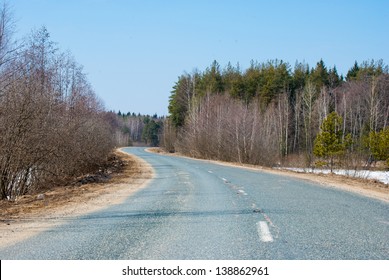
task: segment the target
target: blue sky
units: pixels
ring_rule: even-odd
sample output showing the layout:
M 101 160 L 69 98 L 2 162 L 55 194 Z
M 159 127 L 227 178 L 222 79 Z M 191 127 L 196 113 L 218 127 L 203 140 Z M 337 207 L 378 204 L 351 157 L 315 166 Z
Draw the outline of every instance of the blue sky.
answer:
M 9 0 L 16 23 L 19 38 L 29 34 L 32 29 L 46 26 L 52 38 L 62 50 L 70 50 L 78 62 L 82 64 L 90 82 L 108 110 L 164 115 L 168 113 L 167 107 L 171 89 L 178 77 L 185 72 L 191 72 L 196 68 L 202 71 L 216 59 L 223 68 L 229 61 L 233 64 L 239 63 L 243 69 L 248 67 L 252 59 L 261 62 L 273 59 L 281 59 L 294 65 L 296 61 L 305 61 L 312 67 L 322 58 L 328 67 L 336 66 L 339 72 L 345 74 L 355 61 L 361 62 L 372 59 L 383 59 L 385 63 L 389 64 L 389 1 L 384 0 L 322 1 L 297 0 L 293 1 L 247 0 L 194 0 L 188 1 L 146 0 Z

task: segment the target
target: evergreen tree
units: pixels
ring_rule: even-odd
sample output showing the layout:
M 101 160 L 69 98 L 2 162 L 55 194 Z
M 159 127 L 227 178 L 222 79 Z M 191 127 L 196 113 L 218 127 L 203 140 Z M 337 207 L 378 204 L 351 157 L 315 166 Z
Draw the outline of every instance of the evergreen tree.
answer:
M 293 73 L 292 78 L 292 91 L 294 92 L 298 90 L 302 90 L 305 86 L 305 85 L 310 73 L 308 64 L 296 62 Z
M 377 77 L 381 75 L 382 74 L 388 74 L 389 70 L 388 66 L 384 64 L 382 60 L 374 61 L 376 60 L 372 60 L 370 61 L 365 61 L 360 64 L 359 66 L 357 62 L 356 61 L 353 67 L 349 70 L 346 77 L 347 81 L 357 80 L 360 81 L 367 79 L 372 79 L 373 77 Z
M 199 82 L 198 87 L 200 95 L 205 96 L 207 93 L 212 94 L 217 94 L 222 93 L 224 89 L 223 82 L 222 74 L 221 72 L 219 63 L 215 60 L 214 60 L 210 67 L 207 68 L 205 72 L 202 76 Z
M 311 80 L 315 86 L 318 92 L 324 86 L 328 86 L 329 84 L 329 74 L 325 65 L 322 59 L 317 63 L 315 70 L 314 68 L 312 71 L 310 77 Z
M 247 69 L 244 74 L 243 77 L 244 90 L 241 95 L 241 99 L 248 103 L 252 100 L 253 97 L 257 96 L 260 84 L 259 84 L 261 77 L 260 69 L 259 68 L 257 64 L 252 61 L 251 64 L 250 68 Z
M 180 127 L 184 125 L 185 119 L 186 114 L 189 109 L 192 98 L 194 94 L 194 83 L 193 79 L 194 79 L 191 75 L 187 74 L 181 76 L 178 80 L 173 88 L 172 93 L 169 99 L 169 104 L 168 108 L 171 118 L 172 122 L 175 127 Z
M 286 92 L 290 88 L 291 80 L 289 66 L 289 64 L 282 62 L 284 61 L 274 60 L 262 65 L 261 72 L 261 77 L 259 81 L 260 85 L 259 90 L 260 98 L 263 105 L 267 105 L 273 100 L 276 95 Z
M 343 78 L 340 76 L 338 74 L 336 67 L 334 66 L 333 68 L 328 71 L 328 83 L 329 87 L 333 89 L 339 86 L 342 82 Z
M 333 171 L 334 161 L 336 157 L 344 154 L 348 145 L 350 141 L 350 134 L 344 140 L 343 133 L 341 127 L 343 120 L 336 112 L 332 112 L 323 121 L 320 128 L 321 130 L 317 136 L 314 142 L 314 147 L 313 152 L 315 156 L 321 157 L 330 160 L 330 166 L 331 172 Z
M 352 68 L 347 72 L 346 79 L 348 81 L 356 80 L 358 76 L 359 68 L 357 61 L 356 60 Z
M 374 132 L 374 131 L 370 132 L 369 137 L 369 146 L 371 153 L 374 158 L 374 160 L 385 160 L 388 167 L 389 167 L 389 127 L 387 127 L 378 132 Z
M 162 125 L 162 123 L 149 118 L 150 117 L 146 117 L 144 121 L 145 122 L 145 126 L 142 133 L 142 138 L 145 143 L 155 147 L 159 145 L 159 135 L 161 131 Z
M 228 64 L 224 71 L 223 70 L 222 79 L 223 83 L 225 92 L 232 96 L 233 97 L 243 99 L 244 93 L 245 92 L 243 80 L 242 75 L 240 71 L 239 64 L 235 67 L 232 66 L 230 62 Z

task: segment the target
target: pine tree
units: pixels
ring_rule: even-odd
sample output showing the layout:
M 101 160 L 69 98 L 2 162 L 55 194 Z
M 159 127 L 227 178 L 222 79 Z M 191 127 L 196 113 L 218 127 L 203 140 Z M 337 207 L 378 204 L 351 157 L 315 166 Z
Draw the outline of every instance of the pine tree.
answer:
M 346 76 L 346 80 L 349 81 L 356 80 L 358 76 L 358 73 L 360 69 L 358 64 L 356 60 L 353 66 L 348 72 Z
M 147 116 L 144 121 L 145 125 L 144 129 L 142 133 L 142 140 L 146 142 L 145 143 L 154 147 L 158 146 L 159 144 L 159 135 L 161 131 L 162 127 L 162 122 L 151 119 Z
M 315 69 L 313 69 L 310 76 L 310 80 L 312 81 L 316 88 L 318 93 L 323 86 L 328 86 L 329 84 L 329 74 L 327 69 L 325 65 L 323 60 L 321 59 L 317 64 Z
M 385 160 L 388 167 L 389 167 L 389 127 L 387 127 L 378 132 L 370 132 L 369 137 L 369 146 L 371 153 L 374 158 L 374 160 Z
M 341 126 L 343 119 L 336 112 L 332 112 L 324 119 L 321 125 L 321 131 L 317 136 L 314 142 L 314 147 L 313 152 L 315 156 L 327 159 L 329 159 L 331 172 L 332 174 L 334 163 L 334 159 L 338 156 L 340 156 L 344 154 L 349 143 L 351 138 L 349 134 L 344 138 Z

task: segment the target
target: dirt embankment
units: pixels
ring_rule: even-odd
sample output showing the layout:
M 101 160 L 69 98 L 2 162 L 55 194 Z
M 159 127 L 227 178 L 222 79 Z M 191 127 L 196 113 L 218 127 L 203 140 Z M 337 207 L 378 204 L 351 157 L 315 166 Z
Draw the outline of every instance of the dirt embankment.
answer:
M 52 188 L 38 194 L 22 196 L 15 201 L 0 201 L 0 247 L 9 245 L 22 239 L 27 238 L 51 226 L 62 223 L 65 219 L 82 215 L 108 207 L 122 202 L 131 194 L 144 187 L 153 176 L 153 170 L 150 165 L 143 160 L 139 158 L 120 151 L 116 151 L 115 156 L 116 160 L 112 162 L 110 179 L 105 178 L 101 179 L 101 175 L 93 176 L 88 176 L 81 178 L 71 185 Z
M 356 193 L 365 196 L 381 200 L 389 203 L 389 185 L 373 180 L 363 179 L 331 174 L 324 174 L 302 173 L 286 170 L 282 170 L 252 165 L 217 161 L 211 160 L 206 160 L 206 161 L 221 165 L 237 167 L 254 170 L 259 170 L 264 172 L 306 180 L 317 183 L 323 186 L 331 188 L 336 188 Z M 185 157 L 185 156 L 178 154 L 165 153 L 161 148 L 148 148 L 149 152 L 159 153 L 167 155 Z

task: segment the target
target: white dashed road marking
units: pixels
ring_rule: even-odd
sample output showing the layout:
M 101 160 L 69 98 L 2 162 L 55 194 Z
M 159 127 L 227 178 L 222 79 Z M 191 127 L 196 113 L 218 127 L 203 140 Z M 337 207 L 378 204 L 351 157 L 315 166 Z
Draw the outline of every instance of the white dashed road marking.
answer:
M 243 190 L 238 190 L 239 193 L 243 195 L 249 195 Z
M 259 221 L 257 224 L 257 228 L 259 237 L 262 242 L 273 242 L 273 238 L 270 232 L 267 222 L 263 221 Z

